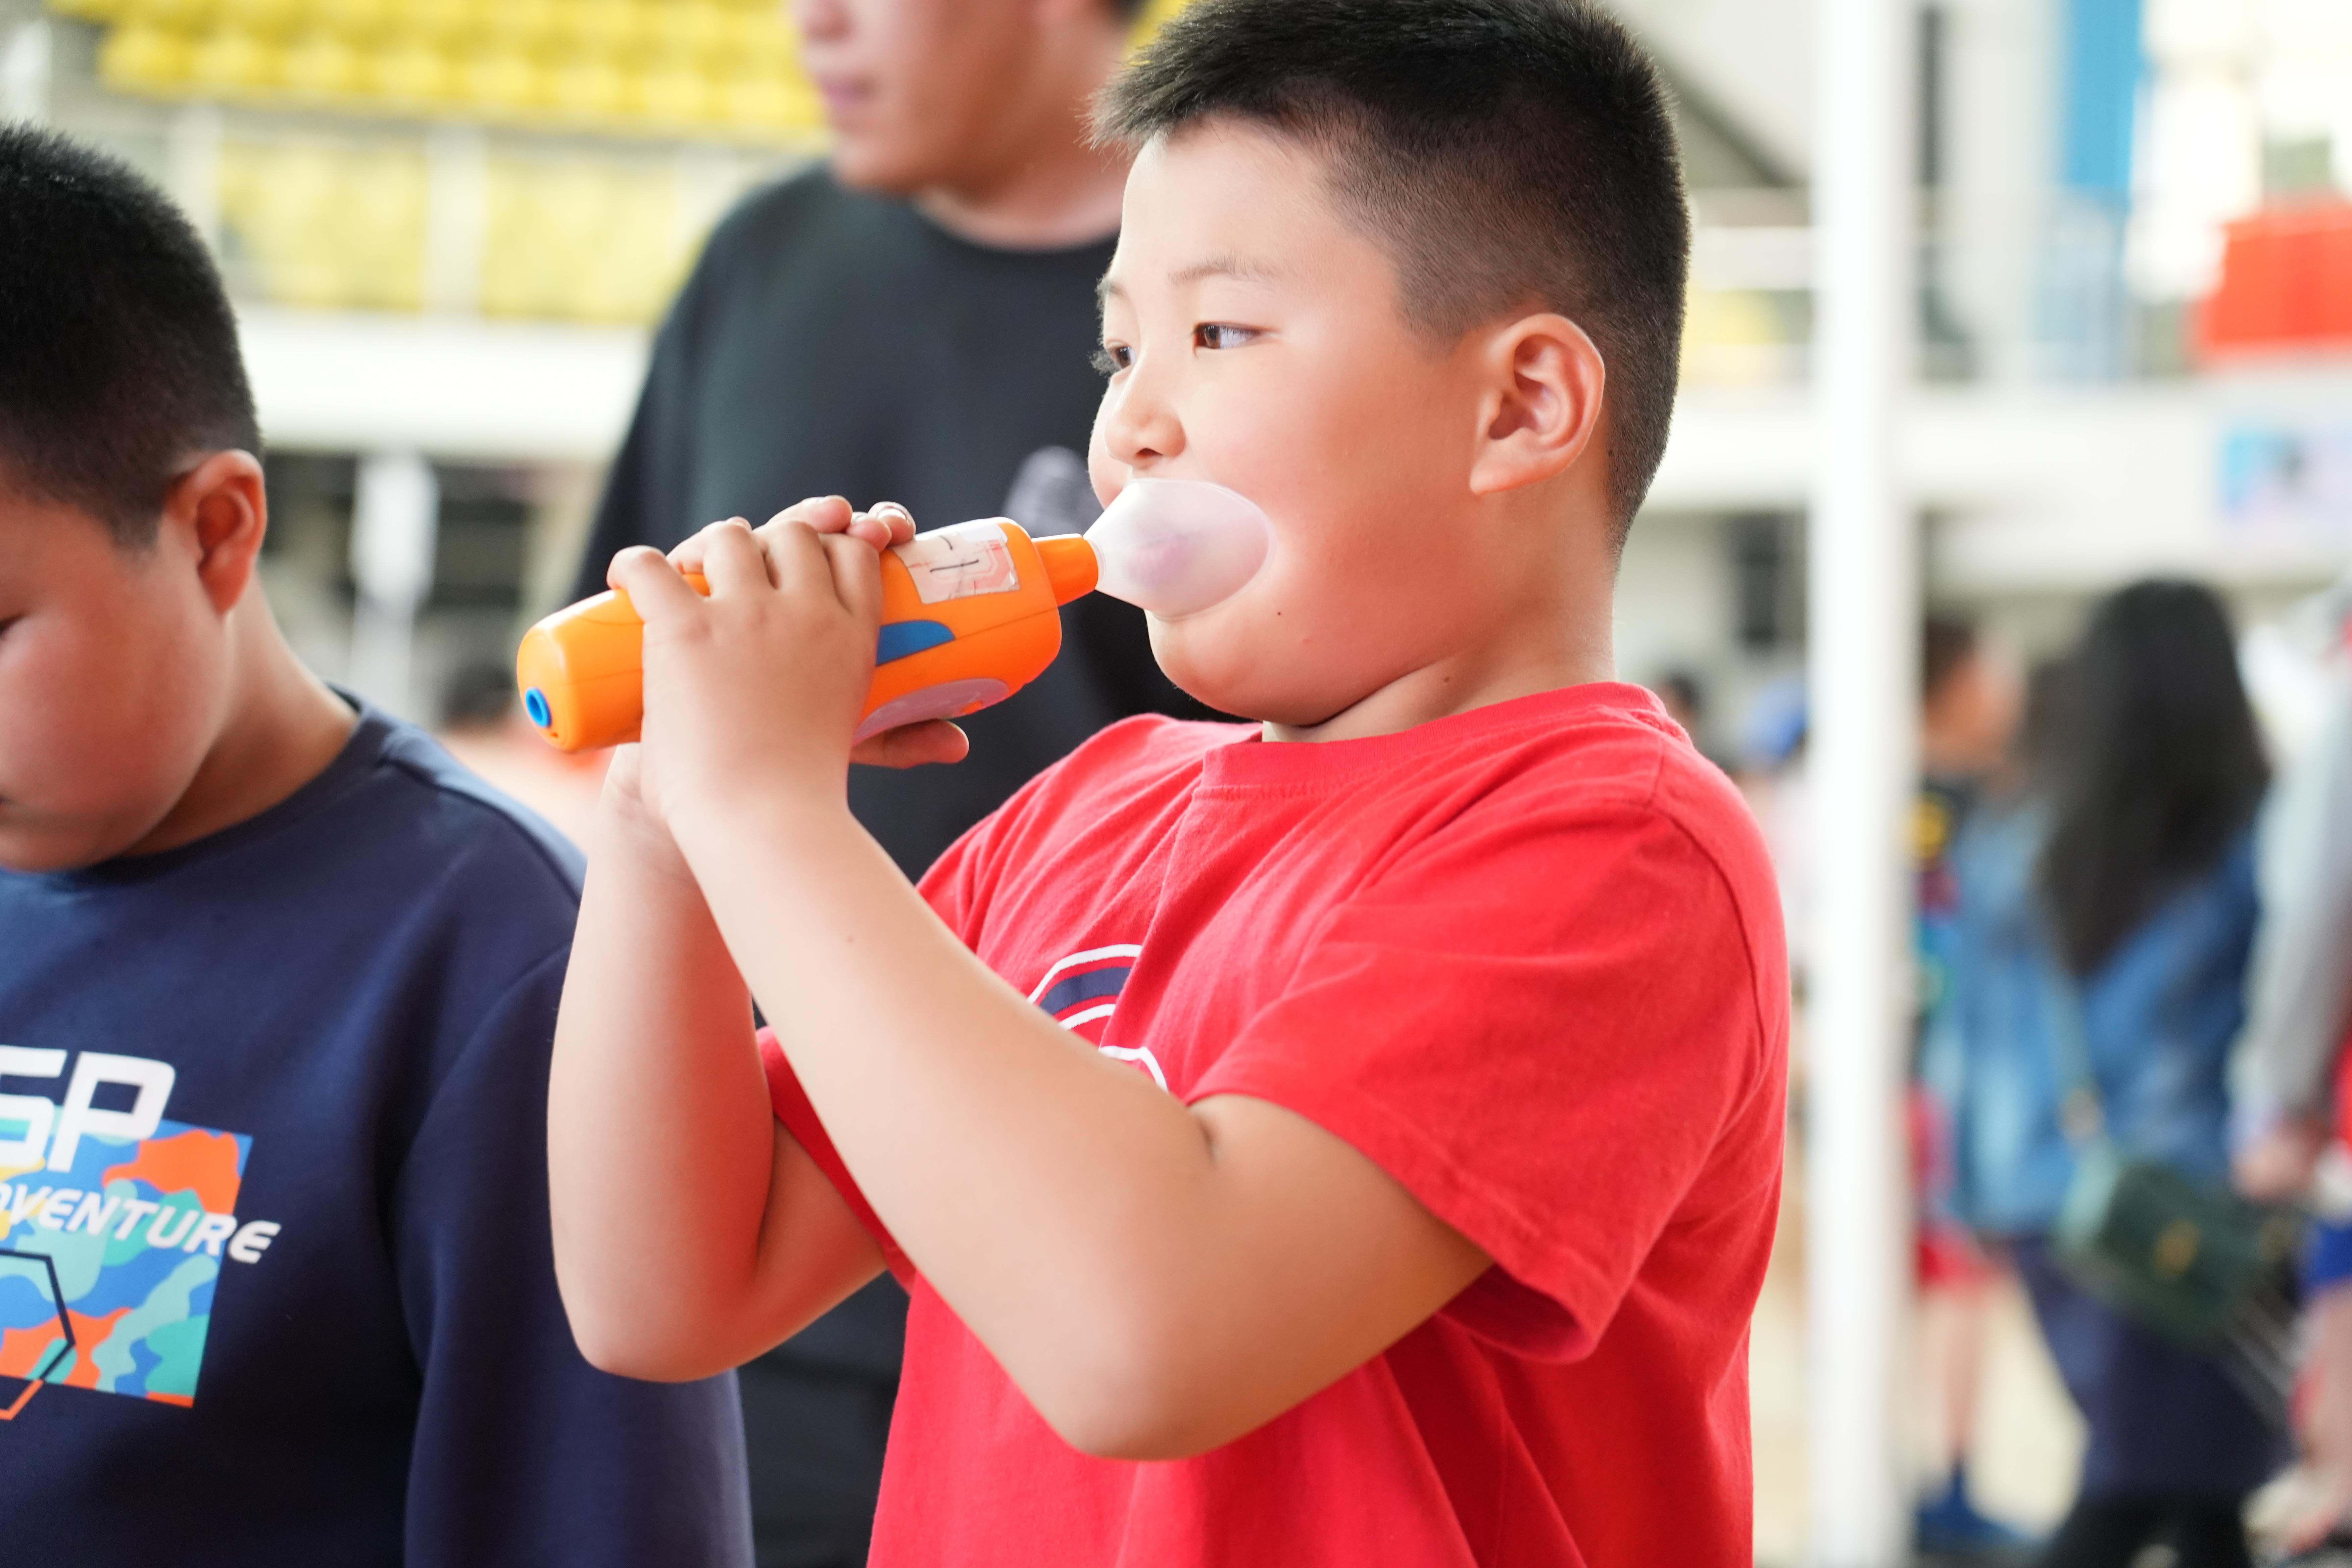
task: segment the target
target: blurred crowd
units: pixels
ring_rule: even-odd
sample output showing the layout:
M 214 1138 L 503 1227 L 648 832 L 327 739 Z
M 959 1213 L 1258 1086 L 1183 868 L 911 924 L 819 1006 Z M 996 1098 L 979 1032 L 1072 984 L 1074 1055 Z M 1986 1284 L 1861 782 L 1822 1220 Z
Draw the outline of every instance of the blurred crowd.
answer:
M 1916 810 L 1917 1004 L 1906 1130 L 1913 1156 L 1919 1376 L 1942 1418 L 1932 1478 L 1916 1510 L 1916 1545 L 1927 1559 L 2125 1568 L 2158 1546 L 2184 1568 L 2251 1563 L 2250 1513 L 2263 1521 L 2262 1547 L 2285 1562 L 2335 1562 L 2352 1543 L 2352 1162 L 2345 1145 L 2352 1020 L 2352 670 L 2340 588 L 2301 610 L 2303 680 L 2315 710 L 2293 734 L 2267 733 L 2250 699 L 2228 610 L 2211 591 L 2188 581 L 2144 581 L 2097 603 L 2073 648 L 2033 669 L 1967 620 L 1932 616 L 1922 629 L 1921 789 Z M 1989 1288 L 2008 1274 L 2021 1285 L 2087 1437 L 2075 1502 L 2053 1535 L 2039 1541 L 1979 1510 L 1968 1481 Z M 1805 703 L 1794 681 L 1761 693 L 1741 725 L 1736 766 L 1782 862 L 1792 937 L 1805 930 Z M 1670 710 L 1701 733 L 1701 690 L 1688 675 L 1656 682 Z

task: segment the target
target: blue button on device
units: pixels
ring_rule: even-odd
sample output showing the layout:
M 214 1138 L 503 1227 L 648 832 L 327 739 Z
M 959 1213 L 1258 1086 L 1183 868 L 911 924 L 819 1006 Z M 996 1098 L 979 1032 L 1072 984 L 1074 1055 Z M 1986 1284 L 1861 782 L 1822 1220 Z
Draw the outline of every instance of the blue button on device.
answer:
M 886 664 L 954 641 L 954 633 L 944 624 L 928 620 L 906 620 L 884 625 L 880 629 L 877 646 L 877 664 Z

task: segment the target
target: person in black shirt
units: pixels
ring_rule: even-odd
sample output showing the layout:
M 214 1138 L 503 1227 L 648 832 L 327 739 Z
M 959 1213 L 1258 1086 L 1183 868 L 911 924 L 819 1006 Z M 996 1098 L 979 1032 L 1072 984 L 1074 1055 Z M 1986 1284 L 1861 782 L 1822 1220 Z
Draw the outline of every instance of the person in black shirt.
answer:
M 1001 514 L 1042 535 L 1082 530 L 1097 512 L 1083 458 L 1102 385 L 1089 362 L 1100 338 L 1095 288 L 1112 257 L 1125 173 L 1123 161 L 1087 145 L 1086 102 L 1119 65 L 1140 0 L 1040 0 L 978 6 L 962 0 L 798 0 L 805 57 L 837 137 L 827 164 L 751 195 L 719 226 L 659 334 L 643 397 L 613 470 L 580 571 L 580 596 L 602 591 L 611 557 L 633 544 L 669 548 L 708 522 L 739 514 L 755 521 L 810 495 L 902 502 L 925 527 Z M 901 1354 L 905 1297 L 887 1277 L 741 1374 L 759 1560 L 764 1568 L 824 1568 L 864 1562 Z M 1152 662 L 1140 613 L 1097 595 L 1065 609 L 1066 651 L 1047 673 L 1011 700 L 966 721 L 971 756 L 953 769 L 858 770 L 850 786 L 856 814 L 911 878 L 1029 778 L 1108 722 L 1145 710 L 1199 714 Z

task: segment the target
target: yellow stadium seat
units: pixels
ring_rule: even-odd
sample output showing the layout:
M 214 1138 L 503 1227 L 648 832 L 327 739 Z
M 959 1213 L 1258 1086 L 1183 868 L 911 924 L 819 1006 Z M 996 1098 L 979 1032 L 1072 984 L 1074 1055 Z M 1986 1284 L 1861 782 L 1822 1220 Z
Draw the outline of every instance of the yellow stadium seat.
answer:
M 530 50 L 542 49 L 556 42 L 562 7 L 555 0 L 495 0 L 482 14 L 483 34 L 500 46 Z
M 215 6 L 212 0 L 127 0 L 121 12 L 124 24 L 143 23 L 193 32 L 208 25 L 214 17 Z
M 215 0 L 209 10 L 219 26 L 273 38 L 281 37 L 300 26 L 308 9 L 305 0 Z
M 402 10 L 402 0 L 310 0 L 310 19 L 314 26 L 341 34 L 357 44 L 368 44 L 396 24 Z
M 558 34 L 570 47 L 590 52 L 621 52 L 633 49 L 640 43 L 641 23 L 638 8 L 627 0 L 568 0 L 558 12 Z
M 285 47 L 282 83 L 289 93 L 306 100 L 329 103 L 352 100 L 364 92 L 364 63 L 362 54 L 343 35 L 316 30 L 295 38 Z
M 700 123 L 713 116 L 712 85 L 690 58 L 669 54 L 655 58 L 625 78 L 625 107 L 631 114 L 657 126 L 686 128 Z
M 284 53 L 273 39 L 234 25 L 222 25 L 196 38 L 188 59 L 187 75 L 189 85 L 199 90 L 234 97 L 266 92 L 278 87 L 283 79 Z
M 122 90 L 173 93 L 184 89 L 187 84 L 192 43 L 187 35 L 175 29 L 142 22 L 131 22 L 110 29 L 99 53 L 100 79 L 110 86 Z
M 453 64 L 447 53 L 423 37 L 403 36 L 365 55 L 365 80 L 375 95 L 392 103 L 431 108 L 450 102 L 456 96 Z
M 458 93 L 465 102 L 477 106 L 494 118 L 519 119 L 543 112 L 549 105 L 548 72 L 537 56 L 514 46 L 495 44 L 463 55 L 457 62 Z
M 547 73 L 547 103 L 561 116 L 583 122 L 602 122 L 617 117 L 623 111 L 624 84 L 620 72 L 609 57 L 577 50 L 553 60 Z

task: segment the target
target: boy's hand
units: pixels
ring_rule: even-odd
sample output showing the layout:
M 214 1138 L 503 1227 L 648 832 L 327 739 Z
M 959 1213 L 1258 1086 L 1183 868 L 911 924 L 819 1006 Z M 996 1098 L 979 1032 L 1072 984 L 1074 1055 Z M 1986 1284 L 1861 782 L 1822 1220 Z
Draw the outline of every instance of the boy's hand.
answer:
M 896 506 L 855 513 L 841 498 L 823 498 L 787 510 L 754 533 L 740 518 L 709 526 L 664 560 L 647 548 L 624 552 L 613 563 L 608 581 L 627 592 L 645 622 L 646 744 L 640 787 L 665 817 L 686 796 L 703 796 L 757 778 L 765 791 L 782 781 L 838 795 L 849 760 L 901 767 L 960 760 L 969 747 L 961 731 L 943 721 L 917 725 L 873 738 L 852 752 L 848 742 L 871 680 L 880 601 L 878 550 L 913 536 L 912 520 Z M 684 584 L 680 572 L 699 572 L 712 591 L 705 600 Z

